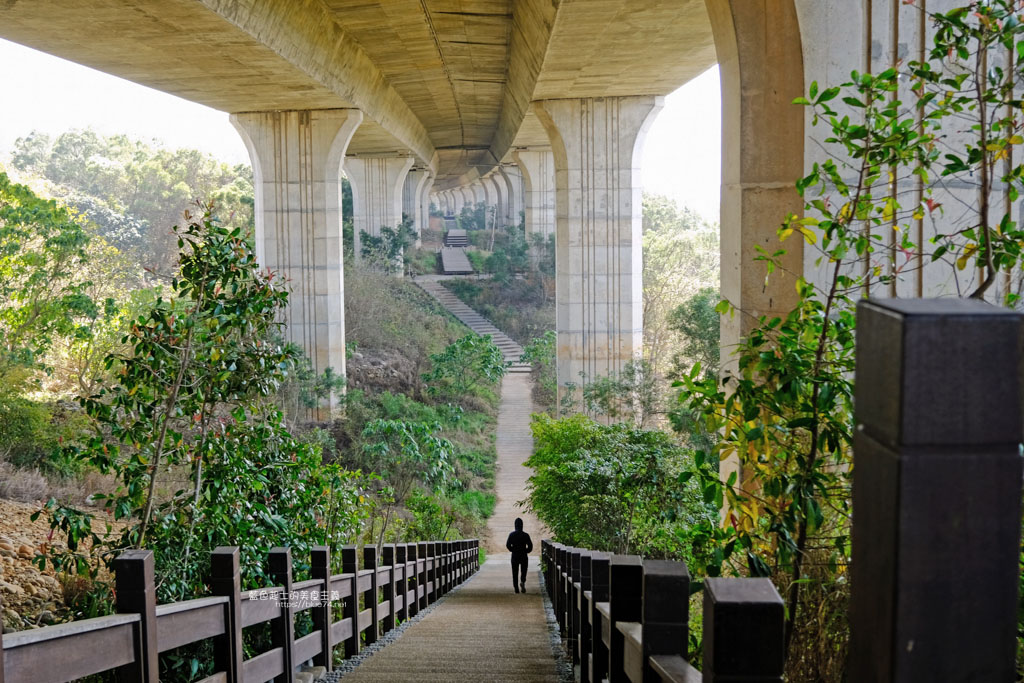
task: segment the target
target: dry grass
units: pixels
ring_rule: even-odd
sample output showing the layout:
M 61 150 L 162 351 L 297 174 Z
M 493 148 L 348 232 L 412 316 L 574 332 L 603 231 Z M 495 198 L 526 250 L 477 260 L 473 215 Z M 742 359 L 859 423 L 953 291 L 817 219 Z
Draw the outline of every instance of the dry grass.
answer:
M 71 504 L 85 504 L 89 497 L 97 492 L 109 490 L 116 484 L 112 477 L 90 471 L 77 478 L 49 477 L 36 468 L 19 468 L 8 462 L 0 460 L 0 498 L 29 503 L 40 503 L 52 498 Z

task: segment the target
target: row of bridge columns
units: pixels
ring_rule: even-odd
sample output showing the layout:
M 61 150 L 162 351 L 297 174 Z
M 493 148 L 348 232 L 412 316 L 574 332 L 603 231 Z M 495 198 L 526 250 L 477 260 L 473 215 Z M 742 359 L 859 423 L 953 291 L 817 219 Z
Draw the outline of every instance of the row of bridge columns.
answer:
M 482 203 L 494 208 L 494 223 L 517 226 L 522 218 L 527 235 L 556 236 L 558 364 L 559 385 L 582 384 L 599 377 L 620 373 L 626 363 L 640 353 L 642 332 L 641 269 L 641 193 L 636 159 L 648 126 L 661 105 L 660 98 L 648 96 L 540 101 L 532 105 L 549 136 L 551 147 L 515 149 L 510 156 L 515 163 L 501 164 L 469 185 L 433 191 L 433 173 L 410 155 L 347 156 L 347 147 L 363 117 L 360 111 L 351 109 L 238 113 L 231 118 L 245 141 L 252 160 L 256 192 L 256 243 L 260 264 L 289 278 L 291 294 L 286 319 L 288 338 L 305 348 L 317 373 L 331 367 L 340 374 L 345 372 L 344 289 L 341 200 L 343 172 L 352 186 L 355 254 L 360 254 L 360 234 L 380 235 L 381 226 L 397 227 L 404 214 L 412 220 L 417 236 L 427 224 L 431 200 L 446 213 L 458 214 L 464 206 Z

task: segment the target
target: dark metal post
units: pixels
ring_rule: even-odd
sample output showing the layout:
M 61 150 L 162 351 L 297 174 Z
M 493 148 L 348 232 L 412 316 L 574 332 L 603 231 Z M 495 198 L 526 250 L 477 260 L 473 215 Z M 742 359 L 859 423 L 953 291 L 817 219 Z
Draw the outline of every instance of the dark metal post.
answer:
M 328 546 L 316 546 L 312 549 L 311 558 L 311 578 L 322 580 L 323 585 L 319 592 L 317 604 L 311 611 L 314 629 L 320 631 L 321 650 L 320 654 L 314 656 L 314 665 L 327 667 L 328 672 L 332 670 L 333 642 L 331 636 L 332 606 L 330 560 L 330 551 Z
M 118 613 L 138 613 L 141 619 L 135 637 L 134 663 L 123 667 L 128 679 L 148 683 L 156 683 L 159 679 L 156 616 L 156 598 L 154 578 L 154 560 L 152 550 L 129 550 L 124 552 L 114 560 L 113 567 L 115 575 L 116 609 Z
M 610 564 L 609 596 L 610 600 L 610 617 L 609 630 L 610 634 L 608 676 L 609 683 L 628 683 L 624 667 L 624 636 L 616 627 L 617 622 L 640 622 L 642 614 L 643 568 L 642 559 L 636 555 L 613 555 Z
M 275 683 L 294 683 L 294 669 L 297 664 L 293 661 L 294 651 L 294 596 L 292 576 L 292 562 L 289 547 L 274 547 L 269 554 L 269 573 L 275 584 L 283 586 L 283 591 L 280 617 L 271 621 L 272 641 L 273 647 L 282 647 L 284 672 L 274 679 Z
M 757 681 L 761 683 L 782 683 L 784 666 L 784 608 L 782 600 L 770 579 L 709 578 L 704 580 L 703 635 L 704 645 L 703 668 L 704 681 L 708 683 L 733 683 L 737 681 Z
M 850 681 L 915 683 L 919 681 L 1014 681 L 1017 616 L 1022 464 L 1021 357 L 1024 335 L 1023 316 L 973 299 L 913 299 L 865 301 L 858 306 L 855 458 L 853 496 Z
M 360 596 L 358 589 L 358 557 L 356 545 L 347 545 L 342 547 L 342 570 L 344 575 L 351 575 L 351 594 L 343 606 L 343 619 L 351 619 L 352 628 L 350 637 L 345 641 L 345 657 L 350 658 L 359 653 L 360 639 L 359 610 Z
M 243 646 L 242 641 L 241 596 L 239 552 L 238 547 L 218 547 L 210 555 L 210 589 L 214 596 L 227 596 L 228 600 L 225 606 L 225 633 L 213 640 L 215 670 L 225 672 L 228 683 L 242 683 Z

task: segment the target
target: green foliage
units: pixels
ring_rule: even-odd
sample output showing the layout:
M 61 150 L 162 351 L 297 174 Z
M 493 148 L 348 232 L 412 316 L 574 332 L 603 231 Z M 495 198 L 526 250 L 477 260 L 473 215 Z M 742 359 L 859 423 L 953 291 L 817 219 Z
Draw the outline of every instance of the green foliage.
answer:
M 735 353 L 736 364 L 720 384 L 696 363 L 682 380 L 683 411 L 699 417 L 708 433 L 720 435 L 697 454 L 697 464 L 722 462 L 724 481 L 702 466 L 692 472 L 710 503 L 728 505 L 724 526 L 708 524 L 702 534 L 717 547 L 705 571 L 772 576 L 787 600 L 786 645 L 789 650 L 788 675 L 795 680 L 834 679 L 842 669 L 847 637 L 846 621 L 833 610 L 846 604 L 850 555 L 850 503 L 855 304 L 866 292 L 898 292 L 900 284 L 918 269 L 930 267 L 950 274 L 957 292 L 983 297 L 999 275 L 1019 270 L 1024 236 L 1011 216 L 989 204 L 996 177 L 1005 183 L 1007 199 L 1017 200 L 1024 178 L 1024 167 L 1013 165 L 1008 150 L 1022 143 L 1013 112 L 1022 105 L 1014 93 L 1021 67 L 987 62 L 991 46 L 1013 53 L 1024 41 L 1015 3 L 997 0 L 930 16 L 937 30 L 927 61 L 902 64 L 875 74 L 852 73 L 848 83 L 823 89 L 816 83 L 796 102 L 812 109 L 814 125 L 826 125 L 834 157 L 819 163 L 796 186 L 804 201 L 805 216 L 789 215 L 779 232 L 779 239 L 802 238 L 806 252 L 816 253 L 820 280 L 797 279 L 798 304 L 784 316 L 760 318 Z M 914 240 L 923 221 L 942 207 L 933 199 L 932 187 L 953 179 L 978 187 L 978 199 L 953 221 L 953 229 L 925 243 Z M 899 182 L 921 181 L 921 201 L 905 205 Z M 784 251 L 759 249 L 759 257 L 773 277 Z M 913 102 L 898 100 L 907 82 Z M 1018 300 L 1008 286 L 1002 299 L 1011 304 Z M 718 312 L 733 314 L 731 303 L 721 302 Z M 954 139 L 947 135 L 951 128 L 965 133 Z
M 713 522 L 716 513 L 703 502 L 696 486 L 680 479 L 692 464 L 689 455 L 662 432 L 637 429 L 624 424 L 602 425 L 580 414 L 556 420 L 544 415 L 534 416 L 532 428 L 535 441 L 535 453 L 525 463 L 535 470 L 529 481 L 528 505 L 552 532 L 557 541 L 571 545 L 621 553 L 639 553 L 649 557 L 674 557 L 693 560 L 694 547 L 690 529 Z
M 80 460 L 70 456 L 63 444 L 78 440 L 87 433 L 88 424 L 84 416 L 64 405 L 43 403 L 22 397 L 0 397 L 0 461 L 5 461 L 22 468 L 38 468 L 43 474 L 70 477 L 81 473 L 83 466 Z
M 628 420 L 640 427 L 645 427 L 658 414 L 662 412 L 660 386 L 649 362 L 642 360 L 630 360 L 623 367 L 622 372 L 594 378 L 584 385 L 581 393 L 584 406 L 589 414 L 605 416 L 613 420 Z
M 448 345 L 442 353 L 431 355 L 432 370 L 422 376 L 431 394 L 456 398 L 476 393 L 481 387 L 492 387 L 498 383 L 505 374 L 507 366 L 501 351 L 488 336 L 469 334 Z
M 259 269 L 247 235 L 241 229 L 220 227 L 208 212 L 177 231 L 181 251 L 179 270 L 171 285 L 168 300 L 159 296 L 146 314 L 137 318 L 126 335 L 127 354 L 107 357 L 116 381 L 80 402 L 95 424 L 95 433 L 82 448 L 73 450 L 81 461 L 118 478 L 117 490 L 97 496 L 111 517 L 122 524 L 118 535 L 102 531 L 94 515 L 51 501 L 46 505 L 51 527 L 59 531 L 67 546 L 39 558 L 59 570 L 93 577 L 122 549 L 145 546 L 155 552 L 160 601 L 177 600 L 203 594 L 208 552 L 218 545 L 241 545 L 244 584 L 249 587 L 266 585 L 265 555 L 272 546 L 289 545 L 301 559 L 312 544 L 335 543 L 358 536 L 364 515 L 361 476 L 323 463 L 320 449 L 309 441 L 298 441 L 283 427 L 281 412 L 270 400 L 296 363 L 295 349 L 274 341 L 287 295 L 269 273 Z
M 535 394 L 539 394 L 538 399 L 541 404 L 552 410 L 557 401 L 557 373 L 556 360 L 557 336 L 555 330 L 549 330 L 541 336 L 534 339 L 524 347 L 524 352 L 520 360 L 531 365 L 536 386 Z
M 373 420 L 365 426 L 363 436 L 369 439 L 363 446 L 364 453 L 372 459 L 374 470 L 382 475 L 389 483 L 392 496 L 385 501 L 385 513 L 379 536 L 378 545 L 382 544 L 396 504 L 404 504 L 416 483 L 422 483 L 437 489 L 447 481 L 452 469 L 451 461 L 453 448 L 451 442 L 434 434 L 441 430 L 441 425 L 398 420 Z
M 86 260 L 87 234 L 66 209 L 51 200 L 43 200 L 26 187 L 11 182 L 6 174 L 0 172 L 0 394 L 21 390 L 35 377 L 33 370 L 40 368 L 43 357 L 59 338 L 89 337 L 89 321 L 100 315 L 100 308 L 86 292 L 89 283 L 77 277 Z
M 415 241 L 415 232 L 412 226 L 411 218 L 405 217 L 402 223 L 396 227 L 382 226 L 379 235 L 375 236 L 364 231 L 360 232 L 361 255 L 368 265 L 386 272 L 403 272 L 406 252 Z
M 717 375 L 720 361 L 720 315 L 716 309 L 720 299 L 719 293 L 713 288 L 703 288 L 694 295 L 680 304 L 669 313 L 666 321 L 669 329 L 680 335 L 682 343 L 672 360 L 673 366 L 672 375 L 678 376 L 688 375 L 693 365 L 699 363 L 706 374 Z
M 175 237 L 167 228 L 200 196 L 215 201 L 223 218 L 235 224 L 253 228 L 253 203 L 252 170 L 246 165 L 229 166 L 197 150 L 170 150 L 121 135 L 101 136 L 90 130 L 65 132 L 52 140 L 38 131 L 15 141 L 13 163 L 20 170 L 40 175 L 59 186 L 65 202 L 98 227 L 98 234 L 117 248 L 134 252 L 137 258 L 153 270 L 166 273 L 168 264 L 175 263 Z

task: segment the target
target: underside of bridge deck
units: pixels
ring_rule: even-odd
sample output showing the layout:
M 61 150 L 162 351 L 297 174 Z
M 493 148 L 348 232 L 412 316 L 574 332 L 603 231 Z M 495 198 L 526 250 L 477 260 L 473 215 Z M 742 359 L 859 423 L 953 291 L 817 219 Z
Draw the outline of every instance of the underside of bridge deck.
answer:
M 527 233 L 556 236 L 559 376 L 575 383 L 617 371 L 640 352 L 640 160 L 644 132 L 661 98 L 717 62 L 722 64 L 725 133 L 723 175 L 723 288 L 741 308 L 756 315 L 785 306 L 791 281 L 765 290 L 762 265 L 751 260 L 753 249 L 789 210 L 800 208 L 778 188 L 789 187 L 803 172 L 803 116 L 782 108 L 803 91 L 803 60 L 794 0 L 168 0 L 49 0 L 0 2 L 0 36 L 233 114 L 251 152 L 257 187 L 257 241 L 266 264 L 281 268 L 293 281 L 289 336 L 302 343 L 318 368 L 344 369 L 344 326 L 341 249 L 340 177 L 346 174 L 353 185 L 355 237 L 397 225 L 405 212 L 421 230 L 427 196 L 456 214 L 469 202 L 491 205 L 495 222 L 516 226 L 523 214 Z M 761 143 L 767 138 L 790 146 L 781 153 Z M 799 273 L 802 254 L 795 248 L 790 257 Z M 732 338 L 743 331 L 726 326 Z

